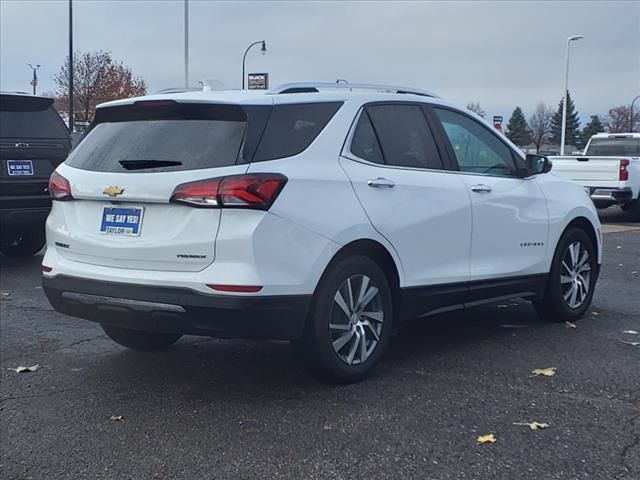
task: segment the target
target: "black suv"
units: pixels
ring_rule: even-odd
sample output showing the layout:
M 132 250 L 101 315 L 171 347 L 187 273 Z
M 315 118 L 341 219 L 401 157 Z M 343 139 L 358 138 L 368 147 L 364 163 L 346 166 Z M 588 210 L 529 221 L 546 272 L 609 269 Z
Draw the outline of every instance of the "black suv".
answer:
M 62 120 L 53 107 L 53 99 L 18 93 L 0 92 L 0 251 L 7 256 L 30 256 L 41 250 L 45 243 L 44 225 L 52 203 L 47 189 L 49 177 L 58 164 L 64 161 L 70 150 L 71 146 L 68 130 Z

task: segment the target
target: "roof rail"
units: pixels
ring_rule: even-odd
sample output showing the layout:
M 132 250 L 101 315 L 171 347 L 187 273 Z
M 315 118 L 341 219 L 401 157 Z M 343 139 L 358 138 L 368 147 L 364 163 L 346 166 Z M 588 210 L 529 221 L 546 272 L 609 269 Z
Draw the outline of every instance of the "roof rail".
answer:
M 202 87 L 195 87 L 183 88 L 178 87 L 176 88 L 167 88 L 153 93 L 156 94 L 171 94 L 189 92 L 202 91 Z
M 293 83 L 282 84 L 266 93 L 271 94 L 308 93 L 318 92 L 321 90 L 367 90 L 382 93 L 393 93 L 419 95 L 428 97 L 441 98 L 432 92 L 413 88 L 389 85 L 353 83 L 310 82 L 299 82 Z

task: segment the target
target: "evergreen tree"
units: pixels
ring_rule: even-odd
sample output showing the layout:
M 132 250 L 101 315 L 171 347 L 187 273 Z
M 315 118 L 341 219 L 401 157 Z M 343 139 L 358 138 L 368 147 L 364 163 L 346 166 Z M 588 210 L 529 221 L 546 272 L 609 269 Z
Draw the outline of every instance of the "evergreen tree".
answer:
M 516 107 L 513 112 L 508 122 L 506 136 L 514 143 L 519 146 L 527 145 L 531 142 L 531 138 L 528 125 L 525 117 L 520 107 Z
M 572 99 L 569 92 L 567 92 L 567 108 L 566 127 L 565 144 L 580 147 L 582 146 L 582 139 L 580 129 L 580 121 Z M 553 144 L 560 145 L 561 141 L 562 119 L 563 102 L 562 99 L 559 103 L 558 109 L 552 118 L 551 123 L 551 135 L 550 139 Z
M 582 131 L 582 140 L 584 146 L 593 135 L 600 132 L 604 132 L 604 126 L 597 115 L 591 115 L 590 122 L 586 125 Z

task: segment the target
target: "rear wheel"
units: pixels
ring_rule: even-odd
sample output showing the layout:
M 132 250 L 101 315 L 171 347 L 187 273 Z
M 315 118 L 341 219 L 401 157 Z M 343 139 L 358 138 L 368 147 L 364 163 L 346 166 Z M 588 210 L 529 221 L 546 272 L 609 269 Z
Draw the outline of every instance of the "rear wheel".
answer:
M 319 379 L 343 383 L 356 382 L 367 377 L 387 349 L 391 333 L 393 312 L 391 291 L 386 276 L 378 265 L 366 256 L 354 256 L 340 260 L 324 275 L 316 291 L 303 338 L 296 345 L 310 373 Z
M 533 302 L 534 307 L 540 316 L 547 320 L 555 322 L 574 321 L 582 317 L 589 307 L 591 303 L 597 278 L 597 260 L 595 247 L 589 237 L 581 228 L 570 228 L 561 238 L 556 250 L 543 298 Z
M 178 334 L 133 330 L 105 325 L 101 325 L 107 336 L 117 343 L 128 348 L 135 350 L 141 350 L 145 351 L 163 349 L 168 347 L 180 339 L 182 335 Z
M 621 207 L 625 212 L 629 213 L 633 221 L 640 221 L 640 199 L 637 199 Z
M 43 232 L 39 231 L 31 231 L 33 232 L 21 233 L 8 237 L 3 238 L 0 242 L 0 250 L 5 255 L 11 257 L 26 257 L 31 256 L 39 252 L 45 246 L 45 236 Z

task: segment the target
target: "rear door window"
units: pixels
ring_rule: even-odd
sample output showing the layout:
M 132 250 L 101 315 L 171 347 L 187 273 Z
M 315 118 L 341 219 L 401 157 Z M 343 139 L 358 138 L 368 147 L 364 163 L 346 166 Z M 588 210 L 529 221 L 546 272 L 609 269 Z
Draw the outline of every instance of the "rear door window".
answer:
M 586 154 L 593 156 L 640 156 L 640 138 L 635 138 L 630 137 L 626 138 L 595 138 L 591 140 Z
M 60 117 L 52 106 L 53 101 L 49 99 L 0 95 L 0 137 L 7 138 L 33 138 L 66 139 L 69 135 Z
M 384 163 L 384 161 L 379 144 L 368 114 L 365 109 L 361 114 L 352 139 L 350 150 L 352 154 L 362 159 L 375 163 Z
M 374 105 L 366 108 L 380 143 L 383 157 L 386 164 L 395 166 L 430 169 L 443 169 L 442 161 L 434 139 L 421 108 L 417 105 L 389 104 L 387 105 Z
M 307 149 L 325 127 L 341 106 L 342 102 L 329 102 L 325 103 L 308 103 L 281 105 L 274 105 L 253 161 L 263 161 L 288 157 L 296 155 Z

